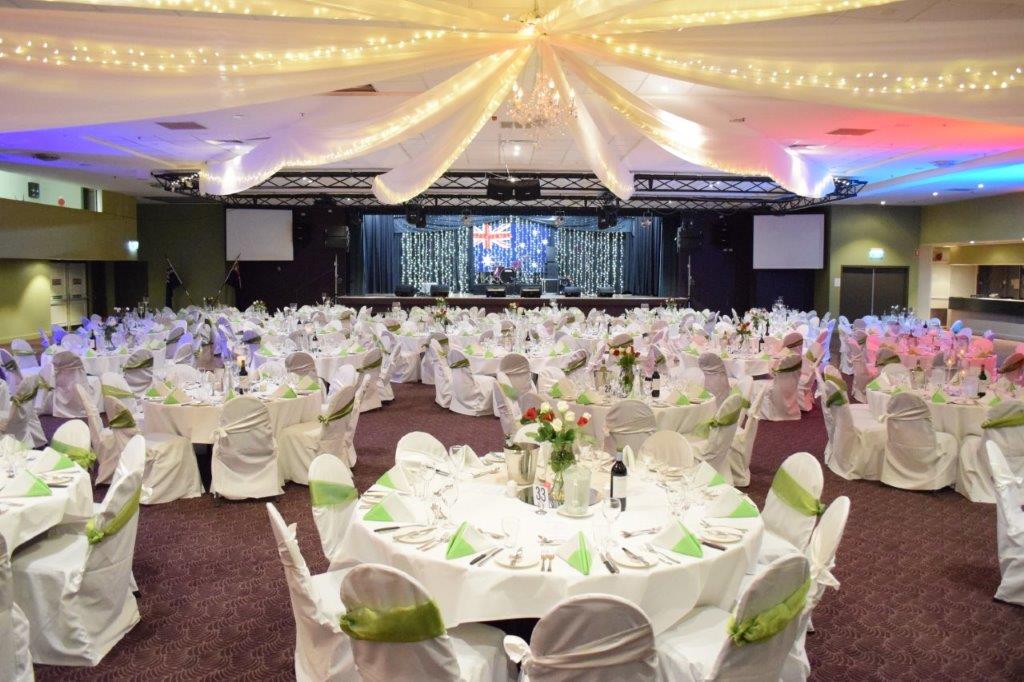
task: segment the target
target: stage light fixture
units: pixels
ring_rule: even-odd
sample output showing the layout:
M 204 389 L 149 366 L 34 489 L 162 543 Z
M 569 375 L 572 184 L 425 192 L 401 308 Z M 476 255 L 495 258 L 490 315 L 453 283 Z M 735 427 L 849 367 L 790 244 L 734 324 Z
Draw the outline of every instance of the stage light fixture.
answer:
M 468 212 L 463 212 L 461 219 L 461 225 L 464 227 L 472 227 L 472 220 Z
M 714 243 L 717 249 L 727 253 L 733 252 L 732 235 L 727 220 L 723 215 L 719 215 L 716 221 L 714 231 Z
M 407 204 L 406 206 L 405 219 L 409 224 L 421 229 L 426 228 L 427 219 L 426 214 L 422 207 L 416 204 Z
M 597 226 L 599 230 L 605 230 L 616 226 L 619 220 L 618 207 L 612 204 L 609 204 L 602 207 L 598 210 L 598 221 Z
M 645 212 L 640 220 L 640 226 L 643 228 L 648 228 L 652 227 L 653 223 L 653 215 L 649 212 Z
M 556 228 L 560 228 L 564 226 L 565 222 L 565 216 L 564 212 L 558 212 L 555 216 L 554 221 L 554 225 Z

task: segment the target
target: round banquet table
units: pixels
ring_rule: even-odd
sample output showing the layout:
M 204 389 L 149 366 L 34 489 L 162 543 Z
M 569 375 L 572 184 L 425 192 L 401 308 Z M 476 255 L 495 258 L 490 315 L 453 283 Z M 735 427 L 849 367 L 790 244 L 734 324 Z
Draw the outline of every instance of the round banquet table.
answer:
M 93 493 L 89 474 L 76 465 L 73 469 L 62 470 L 60 474 L 73 472 L 74 480 L 66 487 L 51 487 L 52 494 L 48 496 L 30 497 L 0 497 L 0 532 L 6 543 L 9 552 L 67 519 L 83 519 L 93 516 Z M 7 482 L 5 466 L 0 476 L 0 488 Z M 26 452 L 26 459 L 31 462 L 34 452 Z
M 404 351 L 416 353 L 422 352 L 430 341 L 430 335 L 425 333 L 417 333 L 415 334 L 396 334 L 395 337 L 402 347 Z
M 669 430 L 684 434 L 694 431 L 699 424 L 714 418 L 717 408 L 714 398 L 708 400 L 687 405 L 666 405 L 656 401 L 645 400 L 652 408 L 658 430 Z M 606 402 L 584 405 L 568 400 L 572 410 L 578 415 L 589 412 L 591 416 L 590 422 L 583 428 L 584 432 L 596 438 L 600 447 L 605 433 L 605 421 L 613 404 L 621 399 L 613 398 L 611 402 Z M 546 398 L 553 403 L 562 400 L 547 396 Z
M 729 376 L 736 379 L 766 375 L 771 372 L 775 359 L 770 356 L 766 357 L 762 354 L 745 354 L 735 355 L 731 354 L 723 359 L 723 363 Z M 681 355 L 684 368 L 699 368 L 699 356 L 684 351 Z
M 728 610 L 734 603 L 743 574 L 756 563 L 764 526 L 760 518 L 714 520 L 718 524 L 747 529 L 741 540 L 722 551 L 704 546 L 702 559 L 676 554 L 679 564 L 656 563 L 652 568 L 620 568 L 620 574 L 610 574 L 595 550 L 589 575 L 584 575 L 557 557 L 551 572 L 540 572 L 538 564 L 518 569 L 505 568 L 493 560 L 480 567 L 468 564 L 475 554 L 452 560 L 445 559 L 446 542 L 424 551 L 392 539 L 391 533 L 375 533 L 373 529 L 392 524 L 364 520 L 367 505 L 359 505 L 338 554 L 346 560 L 381 563 L 403 570 L 419 580 L 439 606 L 447 628 L 464 623 L 519 618 L 539 618 L 567 597 L 590 593 L 612 594 L 633 601 L 650 617 L 656 633 L 663 631 L 696 607 L 711 605 Z M 525 549 L 556 553 L 558 545 L 538 545 L 538 533 L 559 541 L 583 532 L 593 544 L 592 524 L 599 512 L 586 519 L 567 518 L 553 511 L 538 516 L 535 507 L 505 495 L 505 472 L 496 474 L 462 481 L 453 515 L 456 525 L 467 519 L 486 531 L 500 532 L 502 518 L 513 517 L 519 519 L 519 540 Z M 615 542 L 622 542 L 620 530 L 649 528 L 671 520 L 665 493 L 654 484 L 631 480 L 628 510 L 614 523 Z M 691 530 L 700 527 L 701 511 L 694 506 L 683 520 Z M 627 543 L 641 548 L 653 536 L 641 535 Z M 604 474 L 596 473 L 593 485 L 604 488 Z M 417 499 L 407 495 L 408 504 L 419 504 Z
M 470 354 L 463 351 L 470 364 L 471 371 L 476 374 L 495 376 L 499 370 L 501 359 L 509 352 L 500 348 L 493 348 L 482 354 Z M 526 355 L 532 373 L 539 374 L 544 368 L 549 367 L 563 368 L 569 363 L 571 351 L 552 355 L 548 352 L 544 351 L 532 353 Z
M 358 369 L 362 367 L 370 350 L 363 350 L 356 352 L 345 351 L 342 355 L 336 352 L 320 352 L 312 353 L 317 370 L 318 377 L 329 382 L 339 368 L 346 365 L 350 365 Z M 269 360 L 277 360 L 283 364 L 289 353 L 267 356 L 256 353 L 255 357 L 261 359 L 257 366 Z
M 951 434 L 961 443 L 966 435 L 983 435 L 982 423 L 987 419 L 988 409 L 986 400 L 966 399 L 955 397 L 947 397 L 948 403 L 934 403 L 931 399 L 935 389 L 928 391 L 912 391 L 922 397 L 928 405 L 935 430 Z M 886 413 L 892 394 L 886 391 L 869 389 L 867 393 L 869 409 L 872 415 L 877 418 Z
M 144 430 L 146 434 L 166 433 L 183 436 L 195 444 L 212 444 L 214 440 L 213 432 L 220 426 L 220 415 L 224 403 L 166 405 L 158 400 L 142 400 L 144 419 Z M 274 433 L 278 434 L 281 430 L 296 423 L 315 421 L 321 410 L 321 395 L 319 391 L 301 393 L 297 398 L 289 399 L 259 397 L 267 404 Z

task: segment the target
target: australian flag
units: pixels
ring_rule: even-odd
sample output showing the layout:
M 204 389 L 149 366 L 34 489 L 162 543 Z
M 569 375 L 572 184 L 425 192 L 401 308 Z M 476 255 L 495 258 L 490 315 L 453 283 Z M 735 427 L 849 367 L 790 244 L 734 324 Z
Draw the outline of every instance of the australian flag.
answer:
M 227 284 L 237 291 L 242 289 L 242 283 L 240 269 L 240 262 L 236 259 L 227 276 Z
M 497 266 L 528 272 L 536 271 L 544 262 L 548 235 L 543 226 L 533 222 L 512 217 L 486 222 L 473 228 L 473 253 L 474 271 L 479 272 L 490 272 Z

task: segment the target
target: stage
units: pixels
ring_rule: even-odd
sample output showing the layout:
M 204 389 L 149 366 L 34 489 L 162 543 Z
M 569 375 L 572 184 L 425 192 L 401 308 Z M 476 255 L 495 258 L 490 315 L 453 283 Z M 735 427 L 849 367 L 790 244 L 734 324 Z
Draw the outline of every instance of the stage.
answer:
M 586 312 L 594 308 L 601 309 L 610 314 L 617 315 L 628 309 L 639 307 L 645 304 L 654 307 L 662 304 L 666 301 L 665 297 L 618 295 L 611 297 L 573 297 L 546 295 L 539 298 L 515 296 L 497 297 L 488 297 L 481 295 L 469 295 L 453 294 L 446 298 L 448 305 L 454 307 L 481 307 L 490 312 L 503 311 L 511 302 L 525 308 L 536 308 L 550 305 L 554 301 L 561 308 L 577 307 Z M 369 305 L 374 313 L 385 312 L 391 309 L 393 303 L 398 302 L 405 308 L 416 306 L 424 307 L 434 305 L 437 298 L 428 296 L 401 296 L 378 294 L 337 297 L 337 303 L 356 308 Z M 684 299 L 676 299 L 681 306 L 685 304 Z

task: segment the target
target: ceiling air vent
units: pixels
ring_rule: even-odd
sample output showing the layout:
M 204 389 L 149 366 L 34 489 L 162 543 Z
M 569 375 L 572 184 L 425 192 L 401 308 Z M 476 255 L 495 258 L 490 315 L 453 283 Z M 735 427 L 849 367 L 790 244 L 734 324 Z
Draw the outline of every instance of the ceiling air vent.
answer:
M 945 168 L 953 166 L 957 164 L 957 161 L 953 160 L 937 160 L 929 163 L 936 168 Z
M 156 124 L 170 130 L 204 130 L 206 127 L 194 121 L 160 121 Z
M 874 129 L 856 128 L 838 128 L 826 133 L 830 135 L 843 136 L 862 136 L 874 132 Z
M 34 153 L 30 156 L 37 160 L 45 162 L 53 162 L 58 160 L 61 158 L 58 154 L 43 152 Z

